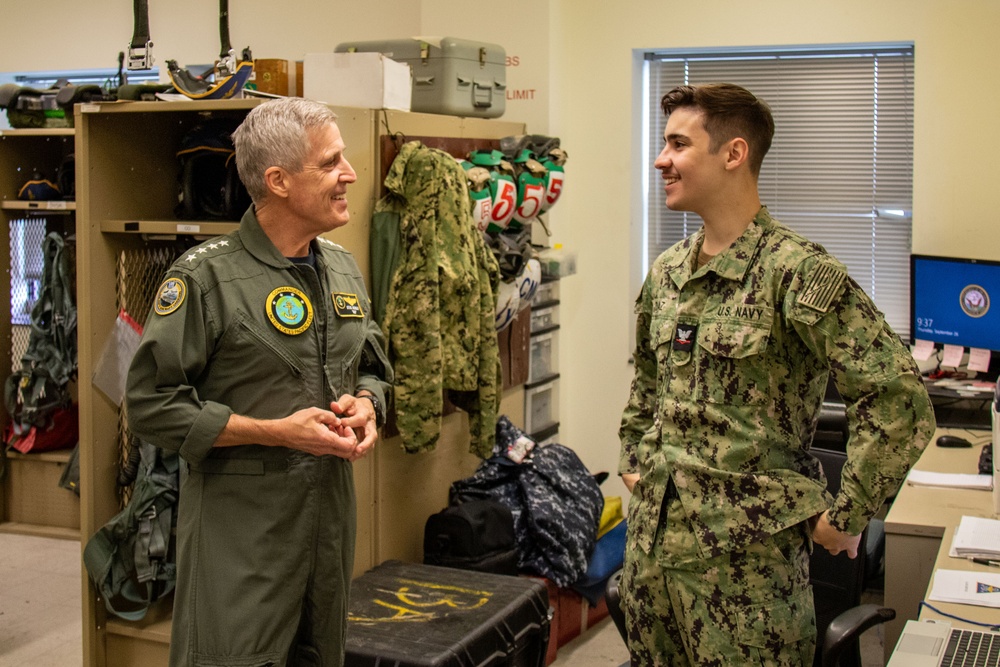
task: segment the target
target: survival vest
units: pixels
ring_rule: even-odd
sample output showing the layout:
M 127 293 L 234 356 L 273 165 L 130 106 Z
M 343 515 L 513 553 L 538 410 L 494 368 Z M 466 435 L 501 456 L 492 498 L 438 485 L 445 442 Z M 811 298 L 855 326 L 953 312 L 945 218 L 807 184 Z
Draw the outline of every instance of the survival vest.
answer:
M 63 236 L 53 231 L 43 241 L 43 269 L 39 297 L 32 309 L 28 346 L 21 359 L 21 368 L 8 377 L 5 387 L 5 405 L 12 421 L 7 445 L 17 446 L 16 441 L 31 434 L 32 429 L 42 432 L 61 422 L 56 417 L 58 413 L 68 411 L 71 405 L 68 383 L 77 375 L 77 318 L 71 265 Z M 76 439 L 70 439 L 61 446 L 71 447 Z
M 180 460 L 177 453 L 159 449 L 150 444 L 136 442 L 132 445 L 139 450 L 139 465 L 131 496 L 125 508 L 94 534 L 87 543 L 83 556 L 85 567 L 111 613 L 128 620 L 141 620 L 151 604 L 174 590 L 176 575 L 176 554 L 173 534 L 176 524 L 176 512 L 180 483 Z

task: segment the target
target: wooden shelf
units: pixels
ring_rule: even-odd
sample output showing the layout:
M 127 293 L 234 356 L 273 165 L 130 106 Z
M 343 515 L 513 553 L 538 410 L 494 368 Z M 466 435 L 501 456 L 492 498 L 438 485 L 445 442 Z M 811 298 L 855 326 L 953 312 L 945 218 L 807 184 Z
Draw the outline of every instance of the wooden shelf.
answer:
M 0 203 L 0 209 L 15 211 L 37 211 L 49 213 L 52 212 L 58 213 L 76 211 L 76 202 L 63 200 L 41 201 L 35 201 L 7 200 Z
M 172 101 L 122 101 L 78 104 L 79 113 L 83 114 L 98 113 L 104 114 L 111 113 L 145 113 L 194 112 L 208 112 L 215 113 L 231 110 L 248 110 L 267 100 L 261 98 L 247 98 L 243 99 Z
M 20 128 L 18 129 L 6 129 L 0 130 L 0 137 L 45 137 L 50 136 L 54 137 L 63 136 L 75 136 L 75 128 Z
M 53 526 L 23 523 L 17 522 L 4 522 L 0 524 L 0 533 L 18 534 L 79 541 L 81 537 L 80 529 L 65 528 Z
M 61 463 L 68 463 L 72 452 L 72 448 L 69 449 L 25 454 L 12 449 L 6 455 L 12 460 L 24 460 L 39 461 Z
M 170 599 L 167 604 L 156 603 L 149 611 L 144 619 L 140 621 L 129 621 L 109 615 L 106 627 L 108 633 L 118 635 L 143 639 L 147 641 L 160 642 L 168 645 L 170 641 L 172 617 Z
M 236 230 L 239 226 L 239 222 L 213 221 L 150 220 L 103 220 L 100 226 L 101 231 L 107 233 L 194 235 L 216 236 L 226 234 Z

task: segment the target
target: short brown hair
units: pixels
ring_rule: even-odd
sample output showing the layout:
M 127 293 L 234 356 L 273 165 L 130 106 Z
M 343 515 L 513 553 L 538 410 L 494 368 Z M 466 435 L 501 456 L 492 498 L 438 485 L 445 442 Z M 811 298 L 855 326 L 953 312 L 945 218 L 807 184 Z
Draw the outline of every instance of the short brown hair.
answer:
M 695 108 L 703 113 L 705 128 L 711 139 L 710 149 L 714 152 L 724 143 L 738 137 L 745 139 L 750 147 L 749 164 L 752 173 L 759 174 L 764 157 L 770 148 L 774 132 L 774 121 L 769 105 L 746 89 L 734 84 L 724 83 L 714 83 L 695 86 L 679 86 L 666 93 L 661 100 L 661 108 L 668 117 L 676 108 Z

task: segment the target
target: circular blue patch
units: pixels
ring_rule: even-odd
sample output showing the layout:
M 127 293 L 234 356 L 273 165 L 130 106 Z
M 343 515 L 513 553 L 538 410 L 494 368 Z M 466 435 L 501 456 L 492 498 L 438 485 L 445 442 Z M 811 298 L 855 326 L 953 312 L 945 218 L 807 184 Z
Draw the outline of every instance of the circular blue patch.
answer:
M 267 301 L 267 314 L 270 321 L 279 331 L 291 335 L 297 335 L 308 329 L 313 319 L 313 307 L 304 293 L 294 287 L 284 286 L 273 290 L 269 295 Z

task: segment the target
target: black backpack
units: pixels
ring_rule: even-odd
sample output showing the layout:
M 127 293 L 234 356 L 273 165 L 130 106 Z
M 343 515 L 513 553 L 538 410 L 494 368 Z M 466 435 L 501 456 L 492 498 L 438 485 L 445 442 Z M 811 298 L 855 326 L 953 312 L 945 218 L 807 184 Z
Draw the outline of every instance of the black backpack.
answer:
M 501 574 L 516 575 L 518 571 L 513 517 L 509 509 L 500 503 L 489 499 L 470 500 L 450 507 L 429 517 L 425 525 L 424 544 L 424 564 L 433 565 Z
M 92 536 L 84 549 L 83 558 L 87 570 L 109 611 L 127 620 L 139 620 L 144 617 L 150 605 L 174 589 L 176 576 L 176 556 L 173 535 L 176 524 L 176 507 L 179 495 L 180 460 L 176 452 L 162 450 L 146 443 L 134 443 L 140 453 L 137 475 L 130 499 L 125 508 Z

